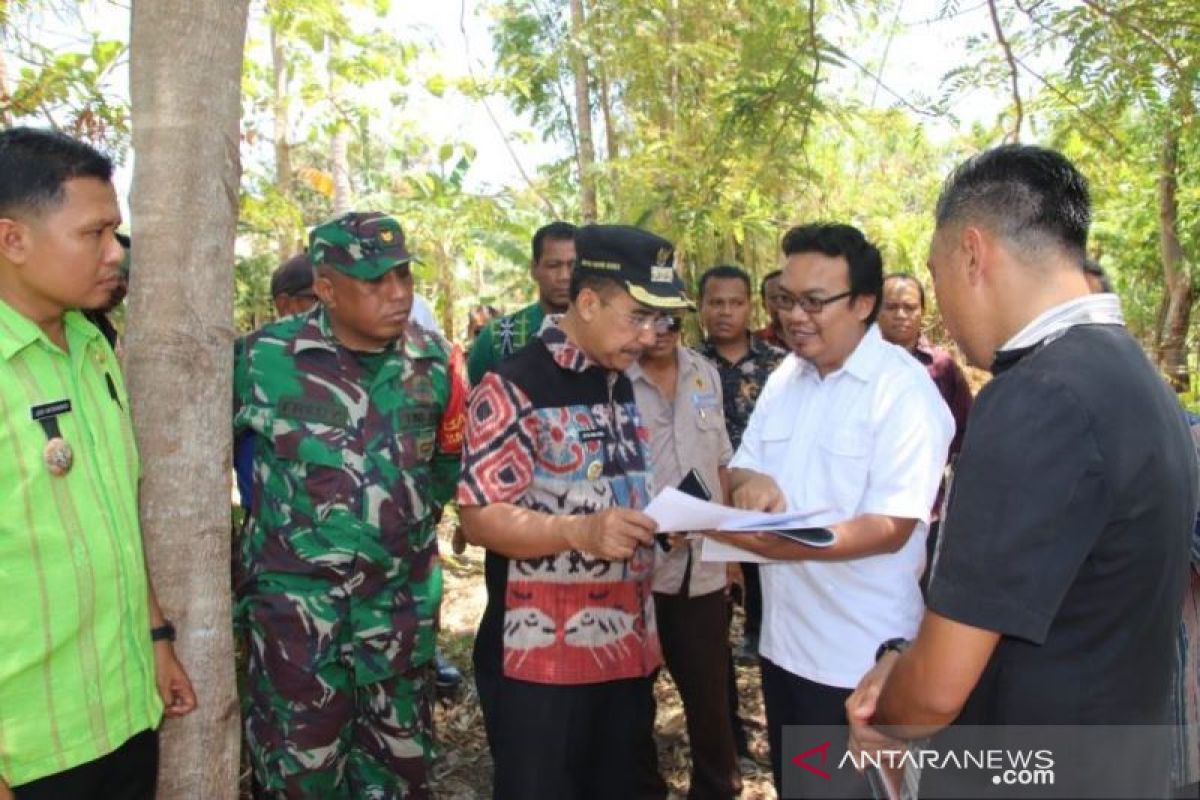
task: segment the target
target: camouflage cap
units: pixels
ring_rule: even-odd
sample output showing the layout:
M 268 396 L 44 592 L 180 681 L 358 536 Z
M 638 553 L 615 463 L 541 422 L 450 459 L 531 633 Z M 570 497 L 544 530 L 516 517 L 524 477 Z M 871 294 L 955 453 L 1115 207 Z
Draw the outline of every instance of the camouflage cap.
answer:
M 407 248 L 404 235 L 398 220 L 380 212 L 350 212 L 315 227 L 309 235 L 309 257 L 314 268 L 326 264 L 344 274 L 362 280 L 376 280 L 397 266 L 413 260 Z

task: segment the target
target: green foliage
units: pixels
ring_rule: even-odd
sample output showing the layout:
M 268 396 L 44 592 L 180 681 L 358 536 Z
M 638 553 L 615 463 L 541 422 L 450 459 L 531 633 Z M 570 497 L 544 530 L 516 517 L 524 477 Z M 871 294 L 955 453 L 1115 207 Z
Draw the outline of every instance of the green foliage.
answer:
M 79 43 L 49 45 L 28 31 L 37 22 L 52 14 L 78 18 L 83 25 L 82 11 L 70 0 L 44 4 L 0 0 L 0 42 L 4 43 L 2 59 L 9 71 L 7 91 L 0 85 L 0 120 L 48 125 L 108 150 L 119 161 L 123 160 L 130 136 L 128 106 L 115 93 L 111 84 L 114 70 L 126 61 L 128 43 L 101 37 L 89 31 Z

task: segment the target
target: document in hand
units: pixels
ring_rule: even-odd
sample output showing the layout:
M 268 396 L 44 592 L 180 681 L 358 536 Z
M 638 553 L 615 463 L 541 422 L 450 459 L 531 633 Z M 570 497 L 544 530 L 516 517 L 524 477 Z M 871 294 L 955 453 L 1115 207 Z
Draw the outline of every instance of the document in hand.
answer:
M 783 512 L 777 513 L 747 511 L 701 500 L 669 487 L 658 494 L 643 511 L 655 520 L 661 532 L 716 530 L 731 533 L 771 532 L 813 547 L 828 547 L 834 543 L 835 535 L 821 524 L 831 522 L 828 511 Z

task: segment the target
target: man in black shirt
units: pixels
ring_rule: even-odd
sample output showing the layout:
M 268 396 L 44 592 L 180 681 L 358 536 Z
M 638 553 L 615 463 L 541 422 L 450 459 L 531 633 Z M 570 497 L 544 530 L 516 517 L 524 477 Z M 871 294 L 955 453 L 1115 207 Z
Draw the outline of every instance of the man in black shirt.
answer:
M 914 642 L 882 642 L 879 661 L 846 704 L 852 721 L 851 746 L 870 751 L 883 742 L 879 727 L 904 738 L 928 735 L 947 725 L 1165 725 L 1170 722 L 1169 693 L 1197 494 L 1197 462 L 1178 403 L 1124 326 L 1116 296 L 1090 294 L 1083 267 L 1090 216 L 1087 182 L 1062 155 L 1037 147 L 1006 145 L 975 156 L 952 173 L 939 199 L 929 265 L 945 324 L 970 361 L 995 375 L 979 395 L 968 425 L 932 574 L 925 618 Z M 1169 752 L 1132 735 L 1118 752 L 1087 749 L 1056 765 L 1057 785 L 1101 786 L 1118 796 L 1153 796 L 1167 791 Z

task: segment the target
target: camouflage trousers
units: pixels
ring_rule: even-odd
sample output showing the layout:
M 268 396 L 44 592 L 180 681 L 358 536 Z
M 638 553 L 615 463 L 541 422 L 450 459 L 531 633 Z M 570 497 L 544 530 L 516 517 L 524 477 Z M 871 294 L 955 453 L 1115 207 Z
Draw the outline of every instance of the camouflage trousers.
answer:
M 277 655 L 286 647 L 273 632 L 255 624 L 249 632 L 247 668 L 241 684 L 247 747 L 252 765 L 256 797 L 325 800 L 391 800 L 395 798 L 422 800 L 429 797 L 428 770 L 433 748 L 432 707 L 434 684 L 430 662 L 405 673 L 358 685 L 349 643 L 339 656 L 309 670 Z

